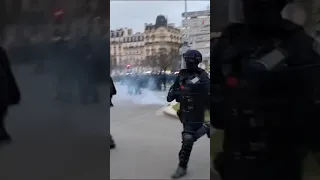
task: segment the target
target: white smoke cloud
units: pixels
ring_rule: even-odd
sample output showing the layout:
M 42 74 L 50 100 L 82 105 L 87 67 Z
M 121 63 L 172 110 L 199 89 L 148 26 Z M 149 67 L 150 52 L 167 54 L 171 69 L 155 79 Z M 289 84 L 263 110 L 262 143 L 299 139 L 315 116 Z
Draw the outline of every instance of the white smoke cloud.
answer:
M 113 98 L 114 101 L 131 101 L 136 104 L 139 105 L 164 105 L 167 103 L 166 100 L 166 92 L 162 91 L 152 91 L 148 89 L 143 88 L 141 89 L 142 93 L 143 94 L 137 95 L 129 95 L 127 91 L 127 86 L 125 85 L 120 85 L 119 83 L 115 83 L 116 89 L 117 89 L 117 93 Z

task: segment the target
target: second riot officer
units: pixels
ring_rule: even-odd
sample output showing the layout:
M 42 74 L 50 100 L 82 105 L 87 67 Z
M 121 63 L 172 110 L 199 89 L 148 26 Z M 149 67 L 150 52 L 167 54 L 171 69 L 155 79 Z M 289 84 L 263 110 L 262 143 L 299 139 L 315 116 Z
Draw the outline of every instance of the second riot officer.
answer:
M 215 52 L 212 57 L 211 70 L 212 70 L 211 87 L 212 100 L 211 105 L 211 124 L 217 129 L 224 130 L 223 152 L 215 158 L 215 165 L 223 180 L 274 180 L 281 179 L 302 180 L 302 163 L 309 150 L 319 155 L 319 132 L 316 128 L 319 117 L 319 87 L 320 47 L 319 43 L 307 34 L 302 27 L 282 18 L 281 13 L 288 0 L 242 0 L 243 6 L 244 22 L 230 25 L 226 27 L 213 50 Z

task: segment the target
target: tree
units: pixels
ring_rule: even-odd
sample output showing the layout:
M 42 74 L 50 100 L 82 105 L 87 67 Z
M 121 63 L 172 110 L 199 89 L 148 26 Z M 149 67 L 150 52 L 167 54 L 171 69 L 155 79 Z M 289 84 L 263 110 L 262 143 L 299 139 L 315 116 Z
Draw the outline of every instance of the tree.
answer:
M 141 61 L 140 66 L 146 67 L 150 67 L 154 69 L 152 70 L 155 70 L 155 68 L 159 67 L 159 66 L 156 59 L 157 59 L 157 56 L 155 55 L 148 55 L 150 56 L 146 56 L 145 59 Z
M 179 58 L 179 51 L 174 49 L 172 49 L 169 51 L 165 48 L 161 48 L 158 54 L 156 55 L 155 60 L 156 60 L 155 62 L 157 66 L 158 67 L 159 67 L 161 71 L 165 71 L 169 69 L 168 68 L 172 67 Z

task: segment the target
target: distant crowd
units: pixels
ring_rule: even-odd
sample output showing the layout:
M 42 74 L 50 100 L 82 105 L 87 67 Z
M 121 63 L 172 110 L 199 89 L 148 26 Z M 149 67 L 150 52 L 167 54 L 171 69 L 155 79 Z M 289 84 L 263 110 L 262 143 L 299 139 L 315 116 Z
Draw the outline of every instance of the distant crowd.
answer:
M 141 88 L 146 88 L 153 91 L 166 91 L 169 84 L 173 84 L 174 81 L 177 75 L 173 73 L 172 74 L 156 73 L 147 74 L 135 73 L 128 73 L 124 75 L 117 75 L 113 76 L 114 82 L 118 82 L 122 85 L 127 85 L 128 87 L 128 94 L 133 95 L 137 94 L 141 94 Z

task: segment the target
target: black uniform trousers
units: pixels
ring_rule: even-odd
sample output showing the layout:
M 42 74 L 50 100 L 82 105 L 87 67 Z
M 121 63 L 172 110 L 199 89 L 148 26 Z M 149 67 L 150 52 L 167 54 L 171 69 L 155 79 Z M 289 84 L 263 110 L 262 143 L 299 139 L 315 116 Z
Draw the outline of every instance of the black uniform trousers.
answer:
M 181 149 L 179 153 L 179 166 L 185 168 L 187 168 L 188 163 L 190 158 L 191 152 L 195 141 L 200 138 L 197 134 L 197 131 L 201 128 L 203 128 L 203 123 L 195 123 L 189 124 L 185 123 L 183 124 L 182 141 L 182 145 Z

